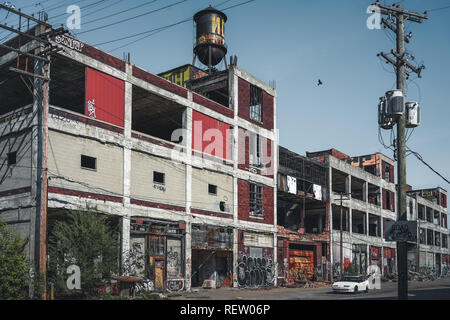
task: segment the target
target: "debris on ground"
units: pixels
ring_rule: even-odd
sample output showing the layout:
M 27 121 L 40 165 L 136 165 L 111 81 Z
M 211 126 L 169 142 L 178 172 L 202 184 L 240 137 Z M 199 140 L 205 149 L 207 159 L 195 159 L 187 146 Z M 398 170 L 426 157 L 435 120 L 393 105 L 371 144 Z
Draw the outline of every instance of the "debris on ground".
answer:
M 430 272 L 420 272 L 408 271 L 408 280 L 421 281 L 433 281 L 437 279 L 436 275 Z

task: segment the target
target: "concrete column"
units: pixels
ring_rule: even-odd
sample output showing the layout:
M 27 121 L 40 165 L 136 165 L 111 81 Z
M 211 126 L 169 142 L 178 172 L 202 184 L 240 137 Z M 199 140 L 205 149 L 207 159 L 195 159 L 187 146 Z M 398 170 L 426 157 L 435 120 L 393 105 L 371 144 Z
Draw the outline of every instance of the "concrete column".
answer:
M 184 115 L 184 126 L 186 137 L 182 140 L 185 141 L 186 155 L 186 184 L 185 188 L 186 200 L 186 212 L 187 216 L 185 219 L 186 223 L 185 244 L 185 260 L 186 264 L 185 273 L 185 288 L 187 292 L 191 290 L 192 262 L 192 239 L 191 234 L 192 228 L 192 224 L 190 220 L 191 216 L 192 194 L 192 122 L 193 112 L 191 108 L 187 108 Z M 192 92 L 188 90 L 188 99 L 192 102 Z
M 238 286 L 238 247 L 239 235 L 238 231 L 239 231 L 236 227 L 233 231 L 233 287 L 237 288 Z
M 368 182 L 364 182 L 363 185 L 363 201 L 367 203 L 368 201 Z
M 131 206 L 130 202 L 131 192 L 131 153 L 132 144 L 131 140 L 132 122 L 132 84 L 126 80 L 125 85 L 125 95 L 124 118 L 124 134 L 125 140 L 123 152 L 123 215 L 121 221 L 121 255 L 122 253 L 121 261 L 124 262 L 130 249 L 130 235 L 131 213 Z M 132 75 L 132 66 L 128 63 L 126 66 L 126 71 L 128 75 Z

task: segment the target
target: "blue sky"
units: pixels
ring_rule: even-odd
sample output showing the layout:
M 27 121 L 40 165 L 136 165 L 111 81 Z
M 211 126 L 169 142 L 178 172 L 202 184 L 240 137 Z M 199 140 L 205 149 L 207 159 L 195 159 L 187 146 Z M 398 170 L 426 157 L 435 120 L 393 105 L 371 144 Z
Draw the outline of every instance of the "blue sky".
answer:
M 378 98 L 395 86 L 395 75 L 392 68 L 375 55 L 381 51 L 387 52 L 396 47 L 392 32 L 383 30 L 370 30 L 365 26 L 368 15 L 365 10 L 373 1 L 359 0 L 334 1 L 330 0 L 300 1 L 287 0 L 258 0 L 227 10 L 226 39 L 230 54 L 238 55 L 238 66 L 264 81 L 276 80 L 277 92 L 277 123 L 280 130 L 280 144 L 298 153 L 334 148 L 352 156 L 374 153 L 380 151 L 393 159 L 393 151 L 383 148 L 378 139 L 377 110 Z M 415 129 L 407 143 L 408 147 L 422 155 L 424 160 L 450 180 L 449 160 L 450 156 L 450 81 L 446 80 L 450 73 L 450 9 L 429 11 L 429 19 L 421 24 L 407 22 L 406 29 L 414 34 L 407 48 L 416 58 L 415 63 L 424 62 L 423 78 L 408 82 L 407 101 L 420 101 L 422 110 L 422 124 Z M 132 63 L 155 73 L 161 72 L 192 61 L 193 23 L 188 22 L 163 31 L 127 47 L 111 52 L 121 58 L 124 52 L 131 52 Z M 82 9 L 81 32 L 134 16 L 175 3 L 181 0 L 159 0 L 146 6 L 99 21 L 97 19 L 151 1 L 147 0 L 105 0 L 97 4 L 98 0 L 41 0 L 42 5 L 48 10 L 51 23 L 64 23 L 67 15 L 63 15 L 68 5 L 77 3 Z M 95 44 L 171 24 L 190 17 L 199 10 L 211 5 L 222 9 L 245 0 L 232 0 L 219 6 L 224 0 L 188 0 L 175 6 L 123 23 L 78 35 L 81 40 Z M 447 183 L 411 155 L 407 159 L 407 182 L 415 188 L 442 187 L 449 190 Z M 400 3 L 407 9 L 418 12 L 450 6 L 450 0 L 404 0 Z M 37 11 L 36 1 L 11 1 L 25 12 Z M 108 51 L 137 38 L 99 46 L 103 50 Z M 389 131 L 383 131 L 384 140 L 389 142 Z M 316 83 L 319 77 L 325 85 L 319 87 Z

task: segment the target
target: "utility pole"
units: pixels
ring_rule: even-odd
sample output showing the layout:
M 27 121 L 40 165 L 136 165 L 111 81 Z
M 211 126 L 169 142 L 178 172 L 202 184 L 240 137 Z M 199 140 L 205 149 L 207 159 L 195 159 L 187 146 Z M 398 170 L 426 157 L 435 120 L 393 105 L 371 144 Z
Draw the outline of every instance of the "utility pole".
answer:
M 343 252 L 343 195 L 349 196 L 352 193 L 341 192 L 339 193 L 340 197 L 340 277 L 342 278 L 344 274 Z M 344 199 L 347 200 L 349 199 Z
M 13 44 L 8 45 L 0 44 L 0 47 L 15 53 L 17 58 L 16 67 L 9 67 L 9 71 L 17 73 L 21 76 L 25 76 L 34 80 L 33 89 L 23 80 L 33 96 L 34 102 L 34 108 L 37 114 L 37 122 L 33 122 L 32 126 L 37 126 L 37 135 L 38 139 L 37 146 L 37 162 L 35 179 L 36 185 L 35 191 L 36 195 L 36 210 L 34 240 L 34 268 L 45 280 L 47 261 L 47 149 L 48 127 L 49 88 L 51 55 L 63 49 L 52 44 L 49 40 L 52 36 L 68 32 L 62 28 L 54 29 L 47 21 L 46 13 L 42 12 L 39 18 L 27 15 L 4 4 L 0 4 L 0 9 L 18 17 L 19 24 L 17 28 L 11 27 L 4 24 L 0 24 L 0 28 L 4 29 L 10 32 L 18 34 L 18 48 L 12 47 Z M 28 38 L 28 42 L 34 42 L 34 44 L 26 49 L 22 44 L 21 40 Z M 35 69 L 28 71 L 28 59 L 33 59 Z M 23 70 L 20 64 L 20 56 L 26 56 L 26 63 Z M 44 291 L 41 298 L 46 300 L 46 286 L 44 286 Z M 26 30 L 22 30 L 22 25 L 24 21 L 26 26 Z M 5 66 L 10 62 L 6 61 Z M 31 28 L 30 24 L 35 24 Z
M 405 53 L 405 41 L 408 42 L 411 34 L 405 37 L 404 30 L 404 26 L 405 20 L 421 23 L 423 19 L 428 19 L 427 15 L 408 11 L 403 9 L 400 5 L 394 6 L 390 6 L 375 2 L 374 6 L 378 7 L 379 13 L 388 16 L 388 20 L 382 19 L 381 21 L 384 26 L 396 33 L 396 51 L 391 50 L 391 54 L 394 56 L 395 60 L 383 52 L 377 55 L 384 57 L 386 63 L 390 63 L 396 68 L 397 85 L 397 89 L 402 91 L 405 97 L 405 75 L 409 78 L 410 72 L 414 72 L 421 78 L 421 71 L 425 68 L 423 65 L 417 68 L 410 64 L 408 59 L 413 57 Z M 397 200 L 397 220 L 407 220 L 406 211 L 406 151 L 405 132 L 406 130 L 405 113 L 397 119 L 397 138 L 396 149 L 398 185 L 397 190 L 398 199 Z M 403 300 L 408 300 L 408 281 L 407 258 L 407 242 L 397 242 L 397 258 L 398 280 L 398 299 Z M 389 23 L 395 17 L 396 27 Z M 404 70 L 406 66 L 411 71 Z

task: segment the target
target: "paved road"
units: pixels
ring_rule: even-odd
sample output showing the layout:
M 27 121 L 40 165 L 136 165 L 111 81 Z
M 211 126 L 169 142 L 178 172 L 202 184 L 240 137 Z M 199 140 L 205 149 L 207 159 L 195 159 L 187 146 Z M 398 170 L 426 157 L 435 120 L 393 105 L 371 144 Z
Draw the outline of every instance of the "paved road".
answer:
M 380 290 L 372 290 L 368 293 L 351 294 L 333 293 L 330 287 L 316 288 L 280 288 L 251 290 L 247 289 L 224 288 L 216 289 L 200 289 L 198 293 L 187 293 L 177 297 L 171 297 L 171 299 L 182 300 L 342 300 L 357 299 L 378 300 L 376 299 L 388 300 L 397 299 L 397 282 L 382 282 Z M 419 281 L 410 281 L 408 285 L 409 289 L 409 298 L 412 300 L 418 299 L 437 300 L 450 300 L 450 277 L 433 281 L 417 282 Z

